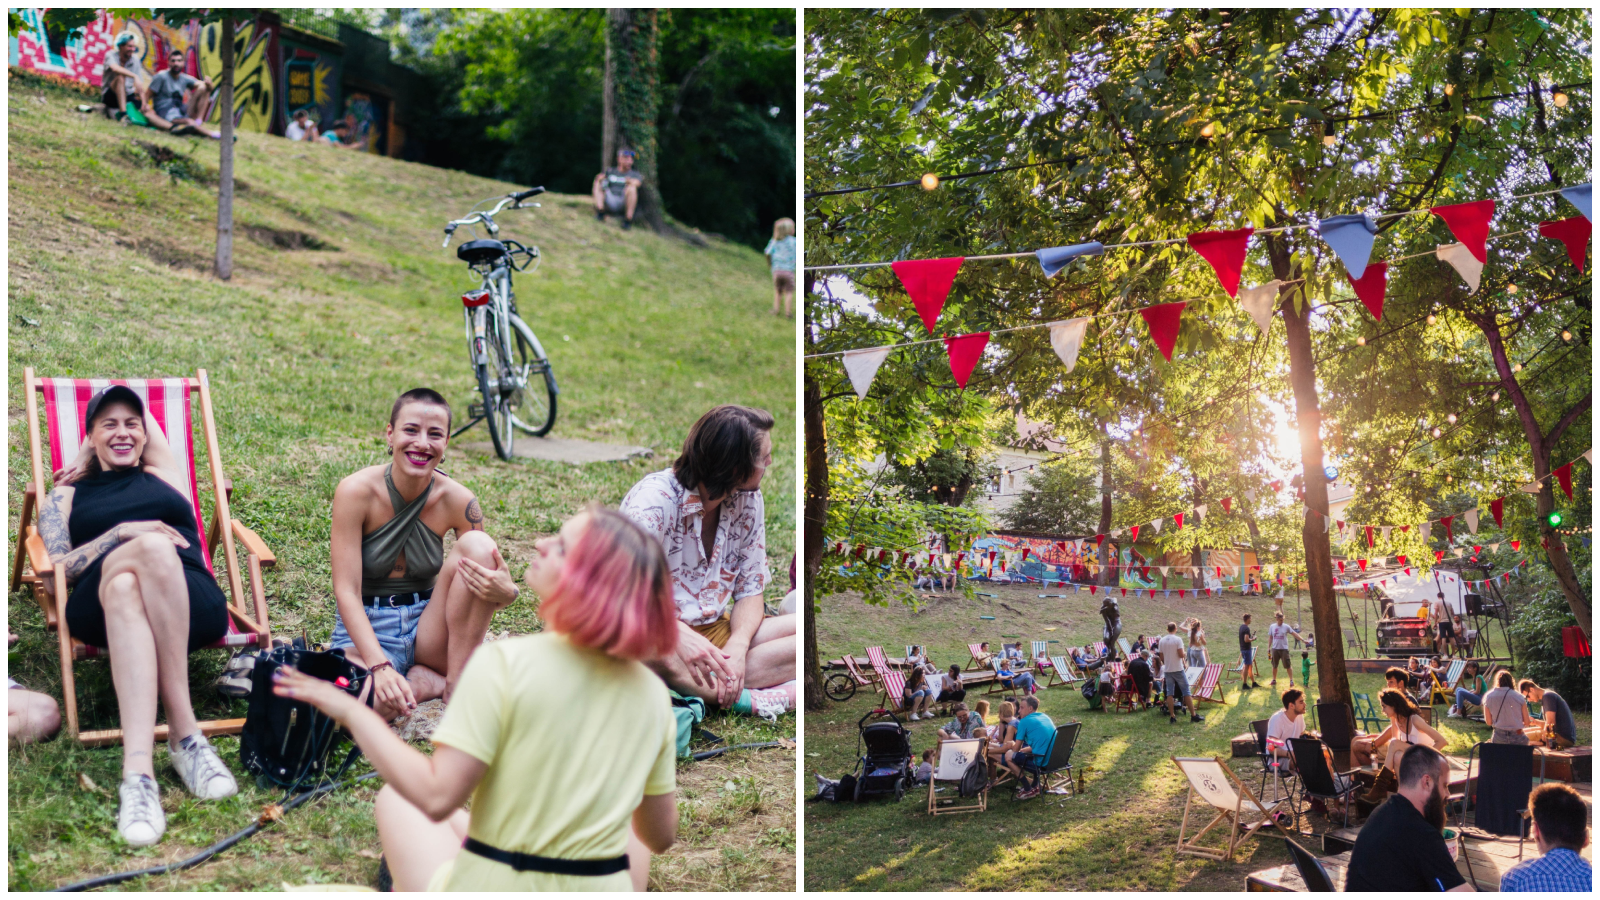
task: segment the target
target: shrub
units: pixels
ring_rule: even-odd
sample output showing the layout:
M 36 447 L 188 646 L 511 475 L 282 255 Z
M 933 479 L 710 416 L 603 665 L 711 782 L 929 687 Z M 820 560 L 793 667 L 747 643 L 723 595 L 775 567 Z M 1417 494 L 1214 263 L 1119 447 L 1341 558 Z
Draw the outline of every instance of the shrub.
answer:
M 1550 583 L 1539 587 L 1517 610 L 1507 629 L 1511 640 L 1519 677 L 1529 678 L 1543 687 L 1555 690 L 1575 709 L 1590 710 L 1592 702 L 1592 662 L 1590 658 L 1577 659 L 1564 656 L 1561 628 L 1578 624 L 1565 599 L 1551 578 Z

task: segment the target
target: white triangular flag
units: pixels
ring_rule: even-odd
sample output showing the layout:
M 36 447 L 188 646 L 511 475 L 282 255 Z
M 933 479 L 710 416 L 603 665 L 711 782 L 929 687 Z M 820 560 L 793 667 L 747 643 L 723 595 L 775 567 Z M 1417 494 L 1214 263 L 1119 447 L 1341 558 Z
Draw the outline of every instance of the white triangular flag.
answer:
M 1208 506 L 1204 504 L 1195 507 L 1195 511 L 1197 520 L 1203 520 L 1207 512 Z
M 1158 518 L 1157 520 L 1152 520 L 1151 525 L 1155 532 L 1159 533 L 1162 525 L 1163 519 Z
M 1497 542 L 1489 545 L 1489 549 L 1493 552 L 1497 552 L 1501 543 Z
M 847 351 L 842 354 L 842 361 L 854 389 L 860 399 L 864 399 L 873 382 L 877 371 L 893 347 L 881 347 Z
M 1462 514 L 1466 521 L 1470 532 L 1475 535 L 1478 530 L 1478 526 L 1479 512 L 1477 508 L 1473 508 L 1466 511 Z
M 1331 516 L 1323 515 L 1324 523 L 1324 530 L 1326 534 L 1329 530 L 1332 522 L 1333 521 Z
M 1463 549 L 1459 547 L 1453 548 L 1453 555 L 1457 558 L 1462 557 L 1464 553 Z
M 1446 245 L 1439 245 L 1436 250 L 1436 257 L 1452 265 L 1467 284 L 1469 294 L 1475 292 L 1479 286 L 1484 263 L 1479 261 L 1462 242 Z
M 1381 528 L 1382 540 L 1387 544 L 1390 538 L 1392 526 L 1382 526 Z
M 1257 493 L 1255 489 L 1248 489 L 1244 492 L 1246 497 L 1249 501 L 1254 502 L 1257 498 Z
M 1532 494 L 1538 494 L 1541 489 L 1541 484 L 1539 481 L 1535 481 L 1528 484 L 1523 485 L 1518 489 L 1522 492 Z
M 1088 318 L 1075 318 L 1069 320 L 1054 322 L 1049 324 L 1051 346 L 1063 363 L 1068 373 L 1073 371 L 1089 320 Z
M 1431 522 L 1423 523 L 1418 526 L 1419 531 L 1419 535 L 1425 544 L 1430 539 L 1431 535 Z
M 1170 566 L 1159 566 L 1160 570 L 1163 576 L 1167 576 L 1170 570 Z
M 1592 459 L 1593 447 L 1585 451 L 1582 455 L 1584 459 L 1592 464 Z
M 1240 290 L 1238 296 L 1241 307 L 1248 313 L 1264 334 L 1269 332 L 1276 298 L 1283 282 L 1279 280 L 1274 280 L 1260 286 Z

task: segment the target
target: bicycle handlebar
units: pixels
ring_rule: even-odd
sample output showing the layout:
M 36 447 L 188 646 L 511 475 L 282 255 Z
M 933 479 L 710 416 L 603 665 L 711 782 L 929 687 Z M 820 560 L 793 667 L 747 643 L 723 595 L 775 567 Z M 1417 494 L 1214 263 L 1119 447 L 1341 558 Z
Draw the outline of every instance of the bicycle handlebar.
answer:
M 542 186 L 506 195 L 489 211 L 482 211 L 474 213 L 465 218 L 449 221 L 444 229 L 445 239 L 441 247 L 448 247 L 452 235 L 459 226 L 483 223 L 492 235 L 498 232 L 492 218 L 507 208 L 521 208 L 522 201 L 546 192 Z

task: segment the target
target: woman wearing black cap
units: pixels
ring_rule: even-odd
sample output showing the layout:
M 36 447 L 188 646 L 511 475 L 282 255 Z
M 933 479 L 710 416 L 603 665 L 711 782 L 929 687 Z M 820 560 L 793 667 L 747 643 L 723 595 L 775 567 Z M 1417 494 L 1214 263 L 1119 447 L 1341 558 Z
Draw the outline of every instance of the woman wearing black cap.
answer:
M 154 733 L 158 696 L 169 720 L 169 757 L 187 789 L 200 799 L 220 799 L 237 793 L 234 778 L 201 733 L 189 697 L 187 654 L 220 639 L 227 629 L 226 600 L 204 560 L 191 498 L 165 437 L 145 412 L 141 397 L 125 386 L 112 386 L 95 395 L 87 405 L 85 445 L 77 461 L 60 474 L 40 510 L 39 531 L 54 564 L 63 568 L 71 588 L 65 622 L 72 636 L 108 650 L 123 734 L 123 779 L 120 790 L 118 833 L 132 846 L 156 844 L 164 832 L 165 821 L 154 776 Z

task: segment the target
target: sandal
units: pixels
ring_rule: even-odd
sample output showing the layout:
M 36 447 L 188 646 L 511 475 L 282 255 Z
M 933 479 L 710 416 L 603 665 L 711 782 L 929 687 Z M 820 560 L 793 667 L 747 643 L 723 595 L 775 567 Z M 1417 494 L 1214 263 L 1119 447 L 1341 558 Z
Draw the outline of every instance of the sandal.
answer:
M 219 693 L 226 697 L 238 699 L 248 698 L 252 691 L 253 683 L 252 678 L 257 658 L 255 651 L 243 651 L 233 656 L 227 664 L 223 672 L 214 683 Z

